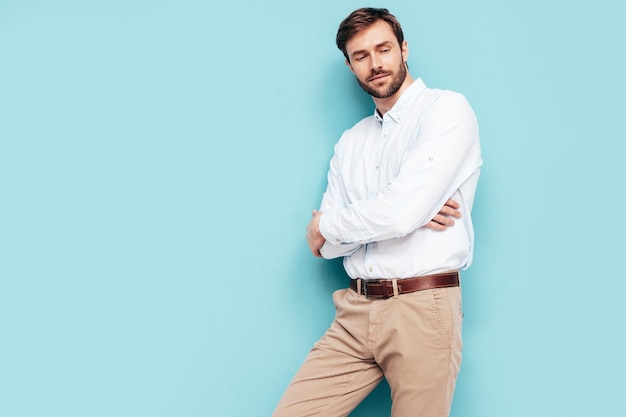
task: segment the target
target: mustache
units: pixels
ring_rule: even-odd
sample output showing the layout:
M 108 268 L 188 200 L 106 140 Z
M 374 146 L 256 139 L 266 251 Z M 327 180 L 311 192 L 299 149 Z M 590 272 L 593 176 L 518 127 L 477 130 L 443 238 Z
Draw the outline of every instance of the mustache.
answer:
M 379 70 L 372 70 L 371 73 L 370 78 L 369 76 L 368 81 L 370 81 L 375 77 L 379 76 L 380 75 L 391 75 L 392 73 L 388 71 L 386 71 L 382 69 L 377 69 Z

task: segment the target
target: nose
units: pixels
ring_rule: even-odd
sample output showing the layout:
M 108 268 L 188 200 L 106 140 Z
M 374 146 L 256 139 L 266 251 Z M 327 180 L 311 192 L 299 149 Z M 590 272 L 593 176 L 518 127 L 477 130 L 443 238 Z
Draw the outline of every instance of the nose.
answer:
M 372 55 L 372 56 L 370 64 L 371 64 L 371 69 L 374 71 L 376 71 L 382 68 L 382 64 L 380 59 L 376 54 Z

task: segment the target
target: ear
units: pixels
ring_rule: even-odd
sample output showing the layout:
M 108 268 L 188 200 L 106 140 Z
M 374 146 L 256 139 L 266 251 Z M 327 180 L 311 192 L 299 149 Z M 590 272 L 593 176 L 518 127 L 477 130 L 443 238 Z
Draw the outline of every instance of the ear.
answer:
M 406 40 L 404 40 L 401 46 L 401 50 L 403 59 L 405 63 L 408 59 L 409 54 L 408 43 Z
M 345 63 L 353 74 L 354 74 L 354 71 L 350 62 L 347 58 L 345 61 Z

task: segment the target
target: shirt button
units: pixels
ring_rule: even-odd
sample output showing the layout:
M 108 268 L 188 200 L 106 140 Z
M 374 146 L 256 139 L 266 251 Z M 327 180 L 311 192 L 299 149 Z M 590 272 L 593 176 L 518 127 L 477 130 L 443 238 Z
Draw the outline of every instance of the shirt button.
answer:
M 378 170 L 379 168 L 379 166 L 375 166 L 375 168 L 373 169 Z
M 369 268 L 369 272 L 373 272 L 373 267 L 370 266 Z

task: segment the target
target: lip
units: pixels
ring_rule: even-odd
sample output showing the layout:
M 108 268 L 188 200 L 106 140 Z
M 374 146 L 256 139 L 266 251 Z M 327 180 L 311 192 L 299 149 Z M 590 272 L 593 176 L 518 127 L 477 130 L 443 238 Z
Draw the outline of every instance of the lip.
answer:
M 391 74 L 387 73 L 381 73 L 383 74 L 378 74 L 373 77 L 369 78 L 369 82 L 377 81 L 384 78 L 389 76 Z

